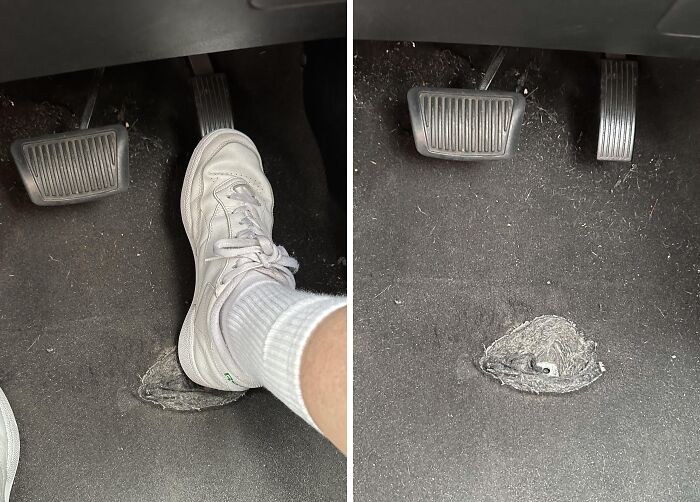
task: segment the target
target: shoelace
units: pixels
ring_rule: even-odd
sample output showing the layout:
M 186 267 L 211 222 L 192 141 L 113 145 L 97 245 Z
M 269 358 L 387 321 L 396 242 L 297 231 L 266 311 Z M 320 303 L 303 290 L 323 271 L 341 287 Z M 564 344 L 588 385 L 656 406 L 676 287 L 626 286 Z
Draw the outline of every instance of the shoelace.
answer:
M 233 259 L 233 267 L 223 274 L 220 280 L 222 286 L 237 276 L 252 270 L 257 270 L 279 281 L 281 275 L 284 280 L 293 285 L 294 281 L 293 274 L 297 272 L 299 267 L 297 260 L 290 256 L 284 247 L 275 245 L 273 241 L 265 235 L 254 209 L 262 204 L 252 195 L 250 186 L 241 180 L 233 184 L 231 192 L 226 198 L 242 203 L 229 214 L 234 216 L 240 215 L 239 223 L 245 227 L 233 237 L 216 241 L 213 249 L 215 256 L 205 259 L 209 261 L 220 259 Z

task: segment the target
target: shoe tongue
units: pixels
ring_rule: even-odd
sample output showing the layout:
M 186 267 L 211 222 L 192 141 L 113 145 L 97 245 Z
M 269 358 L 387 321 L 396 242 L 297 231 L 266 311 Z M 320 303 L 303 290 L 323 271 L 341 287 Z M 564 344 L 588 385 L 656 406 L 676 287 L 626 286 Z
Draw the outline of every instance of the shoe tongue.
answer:
M 241 278 L 239 283 L 235 287 L 232 292 L 232 296 L 237 297 L 250 286 L 263 282 L 278 282 L 273 278 L 266 274 L 256 270 L 252 270 L 245 273 Z
M 228 184 L 216 190 L 221 196 L 220 202 L 228 209 L 234 208 L 240 206 L 242 203 L 254 201 L 256 200 L 251 188 L 246 185 L 230 185 Z M 226 196 L 231 196 L 236 195 L 241 198 L 232 198 L 230 199 Z
M 249 185 L 245 184 L 241 185 L 239 185 L 235 187 L 234 191 L 238 192 L 239 193 L 245 193 L 251 196 L 251 197 L 255 195 L 252 189 Z
M 248 196 L 255 200 L 255 195 L 251 187 L 247 185 L 243 184 L 245 185 L 237 185 L 232 187 L 232 192 L 239 194 Z
M 259 271 L 255 270 L 251 270 L 243 275 L 239 283 L 236 287 L 236 289 L 241 291 L 249 286 L 261 281 L 271 281 L 272 279 L 267 275 Z

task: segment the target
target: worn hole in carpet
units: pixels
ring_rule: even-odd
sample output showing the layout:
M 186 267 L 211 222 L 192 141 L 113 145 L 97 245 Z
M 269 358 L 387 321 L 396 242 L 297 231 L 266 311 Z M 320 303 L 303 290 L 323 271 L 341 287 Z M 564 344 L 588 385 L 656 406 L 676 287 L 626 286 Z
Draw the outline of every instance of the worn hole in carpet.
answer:
M 583 333 L 571 322 L 564 318 L 553 315 L 545 315 L 524 323 L 495 341 L 488 347 L 479 362 L 481 370 L 505 384 L 522 391 L 537 393 L 565 393 L 575 391 L 589 385 L 600 377 L 605 371 L 604 364 L 596 359 L 596 342 L 585 339 Z
M 233 402 L 240 398 L 245 392 L 230 392 L 206 388 L 194 383 L 186 376 L 179 363 L 176 346 L 166 349 L 141 379 L 141 384 L 138 390 L 139 397 L 145 400 L 159 405 L 166 409 L 181 411 L 196 411 L 223 406 Z

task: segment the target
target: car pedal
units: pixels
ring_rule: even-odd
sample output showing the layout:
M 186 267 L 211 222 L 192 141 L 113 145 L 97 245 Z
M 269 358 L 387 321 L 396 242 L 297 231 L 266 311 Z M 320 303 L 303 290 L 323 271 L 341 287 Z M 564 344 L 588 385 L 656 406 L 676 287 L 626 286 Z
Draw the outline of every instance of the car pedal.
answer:
M 635 132 L 636 112 L 636 98 L 638 74 L 637 62 L 623 59 L 602 59 L 600 119 L 597 159 L 603 161 L 630 161 L 632 157 Z
M 517 149 L 525 107 L 525 98 L 519 93 L 482 90 L 448 89 L 419 87 L 409 90 L 408 101 L 414 138 L 417 150 L 424 156 L 463 161 L 488 160 L 499 160 L 511 158 Z
M 213 73 L 215 74 L 198 75 L 191 79 L 194 95 L 199 127 L 202 137 L 217 129 L 230 128 L 234 128 L 232 109 L 227 78 L 225 74 L 221 73 Z
M 122 192 L 128 189 L 128 134 L 124 126 L 118 124 L 110 126 L 80 130 L 15 141 L 11 146 L 11 153 L 30 198 L 35 204 L 45 206 L 81 203 Z

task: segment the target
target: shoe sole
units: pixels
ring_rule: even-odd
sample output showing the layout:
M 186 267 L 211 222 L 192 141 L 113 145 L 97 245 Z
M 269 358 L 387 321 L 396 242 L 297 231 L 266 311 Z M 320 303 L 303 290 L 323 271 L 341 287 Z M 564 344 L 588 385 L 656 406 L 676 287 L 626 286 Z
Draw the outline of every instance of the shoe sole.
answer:
M 188 165 L 183 184 L 180 203 L 181 215 L 187 236 L 194 255 L 195 249 L 192 239 L 192 219 L 190 214 L 189 203 L 193 181 L 199 166 L 204 151 L 216 140 L 222 136 L 233 133 L 247 146 L 257 153 L 257 149 L 251 139 L 239 131 L 230 129 L 221 129 L 213 132 L 202 139 L 194 151 Z M 196 257 L 194 257 L 196 270 L 195 290 L 191 304 L 181 329 L 178 341 L 178 358 L 185 374 L 193 381 L 200 385 L 207 387 L 212 387 L 201 375 L 194 361 L 194 303 L 199 294 L 198 287 L 199 272 Z M 248 389 L 228 382 L 225 388 L 217 387 L 221 390 L 244 391 Z
M 6 470 L 7 476 L 5 487 L 4 501 L 8 502 L 16 473 L 19 461 L 20 443 L 19 432 L 16 421 L 8 400 L 1 388 L 0 391 L 0 416 L 2 416 L 7 440 L 7 453 L 6 458 L 7 466 Z

